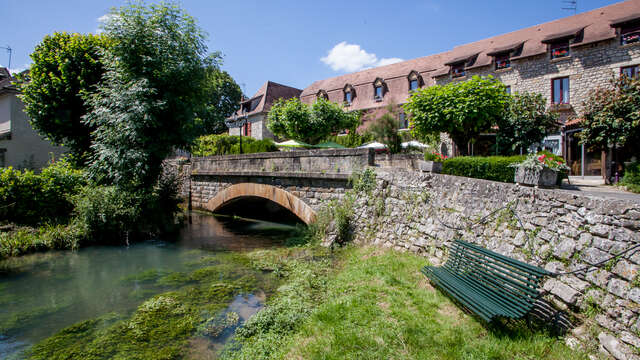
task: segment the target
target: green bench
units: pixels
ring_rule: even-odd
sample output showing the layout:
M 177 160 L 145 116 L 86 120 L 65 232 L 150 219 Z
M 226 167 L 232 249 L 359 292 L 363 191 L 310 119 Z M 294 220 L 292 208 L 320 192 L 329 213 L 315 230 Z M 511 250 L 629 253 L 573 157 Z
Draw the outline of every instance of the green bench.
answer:
M 432 282 L 481 318 L 490 323 L 494 317 L 502 317 L 518 319 L 529 313 L 539 295 L 539 288 L 542 278 L 552 274 L 541 268 L 524 263 L 461 240 L 455 240 L 451 246 L 448 261 L 441 267 L 426 266 L 421 270 Z

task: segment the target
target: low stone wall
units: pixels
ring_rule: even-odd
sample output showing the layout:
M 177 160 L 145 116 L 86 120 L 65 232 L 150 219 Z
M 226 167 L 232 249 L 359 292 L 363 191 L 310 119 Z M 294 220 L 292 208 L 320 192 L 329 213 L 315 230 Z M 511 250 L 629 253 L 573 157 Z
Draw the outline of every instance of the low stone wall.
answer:
M 372 195 L 358 197 L 355 218 L 355 241 L 422 254 L 436 265 L 446 261 L 447 247 L 455 238 L 461 238 L 513 258 L 557 272 L 587 268 L 640 242 L 640 204 L 619 200 L 613 200 L 583 196 L 568 191 L 535 189 L 511 184 L 437 174 L 395 171 L 378 174 L 377 186 Z M 545 298 L 558 308 L 574 314 L 573 323 L 585 322 L 568 335 L 567 342 L 576 346 L 600 346 L 619 359 L 638 359 L 637 353 L 640 349 L 640 280 L 638 276 L 640 252 L 633 252 L 592 272 L 547 279 L 544 285 Z M 523 223 L 527 235 L 510 211 L 499 211 L 485 223 L 472 224 L 510 202 Z M 596 326 L 598 340 L 589 335 L 595 330 L 586 330 L 590 326 Z
M 198 173 L 231 171 L 236 172 L 297 172 L 350 173 L 355 170 L 374 165 L 374 149 L 330 149 L 328 150 L 315 150 L 293 151 L 217 156 L 192 158 L 193 172 Z
M 383 170 L 399 169 L 410 170 L 419 170 L 418 161 L 424 159 L 424 154 L 375 154 L 375 166 Z

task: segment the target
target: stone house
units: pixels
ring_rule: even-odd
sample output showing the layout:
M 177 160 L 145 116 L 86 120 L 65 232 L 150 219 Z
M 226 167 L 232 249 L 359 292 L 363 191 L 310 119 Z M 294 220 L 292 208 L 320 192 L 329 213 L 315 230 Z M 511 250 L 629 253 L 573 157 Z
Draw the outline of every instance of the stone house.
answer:
M 31 127 L 27 114 L 23 111 L 24 105 L 18 97 L 19 92 L 12 83 L 13 79 L 6 68 L 0 68 L 0 167 L 6 167 L 10 166 L 20 169 L 30 169 L 37 170 L 47 166 L 52 157 L 59 158 L 65 151 L 64 147 L 55 146 L 41 136 Z
M 276 83 L 271 81 L 266 81 L 253 97 L 241 101 L 239 110 L 234 115 L 238 118 L 247 117 L 247 121 L 245 125 L 239 128 L 229 128 L 229 135 L 239 135 L 252 137 L 259 140 L 266 138 L 274 139 L 274 135 L 266 128 L 266 118 L 270 109 L 274 102 L 281 98 L 288 99 L 297 97 L 301 94 L 302 90 Z
M 605 176 L 610 168 L 611 151 L 591 151 L 578 143 L 582 105 L 592 90 L 609 85 L 610 78 L 623 74 L 637 76 L 640 63 L 640 0 L 630 0 L 557 20 L 455 47 L 449 51 L 358 72 L 316 81 L 302 91 L 300 98 L 304 103 L 311 103 L 320 97 L 345 104 L 347 108 L 373 114 L 369 119 L 374 118 L 389 105 L 405 103 L 412 89 L 468 79 L 475 75 L 491 75 L 502 81 L 510 92 L 536 92 L 544 95 L 550 107 L 558 111 L 562 129 L 544 140 L 545 147 L 565 157 L 573 175 Z M 445 137 L 440 150 L 455 155 L 456 147 Z M 397 116 L 401 127 L 408 127 L 407 117 L 400 111 Z M 493 143 L 492 134 L 486 134 L 484 141 L 478 141 L 477 147 Z M 487 149 L 471 149 L 476 154 L 487 153 Z

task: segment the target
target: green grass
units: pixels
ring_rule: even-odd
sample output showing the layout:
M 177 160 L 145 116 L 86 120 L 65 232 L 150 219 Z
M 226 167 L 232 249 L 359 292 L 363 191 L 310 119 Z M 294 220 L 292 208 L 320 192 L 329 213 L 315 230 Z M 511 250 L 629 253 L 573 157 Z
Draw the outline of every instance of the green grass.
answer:
M 44 225 L 38 228 L 26 227 L 18 227 L 10 231 L 4 232 L 0 232 L 0 260 L 7 258 L 40 251 L 55 250 L 77 249 L 83 241 L 87 239 L 87 232 L 85 228 L 77 222 L 72 222 L 67 225 Z
M 238 341 L 224 356 L 233 359 L 501 359 L 583 359 L 587 355 L 572 350 L 565 345 L 562 338 L 556 338 L 542 331 L 529 330 L 525 325 L 486 325 L 464 312 L 448 298 L 433 288 L 419 270 L 425 263 L 425 259 L 415 255 L 371 248 L 345 248 L 332 256 L 314 257 L 315 262 L 281 259 L 285 283 L 271 300 L 268 307 L 256 316 L 237 332 Z M 330 271 L 323 268 L 330 263 Z

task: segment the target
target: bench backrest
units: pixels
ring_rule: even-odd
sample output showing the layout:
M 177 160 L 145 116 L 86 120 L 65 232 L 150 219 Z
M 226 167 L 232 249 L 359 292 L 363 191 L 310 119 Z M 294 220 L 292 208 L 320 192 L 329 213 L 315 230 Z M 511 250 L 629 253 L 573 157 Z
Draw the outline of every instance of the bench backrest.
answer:
M 455 240 L 450 248 L 449 259 L 444 266 L 450 270 L 499 293 L 503 296 L 523 305 L 533 303 L 539 296 L 538 288 L 544 276 L 551 275 L 547 270 L 524 263 L 478 246 L 461 240 Z

